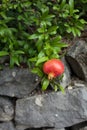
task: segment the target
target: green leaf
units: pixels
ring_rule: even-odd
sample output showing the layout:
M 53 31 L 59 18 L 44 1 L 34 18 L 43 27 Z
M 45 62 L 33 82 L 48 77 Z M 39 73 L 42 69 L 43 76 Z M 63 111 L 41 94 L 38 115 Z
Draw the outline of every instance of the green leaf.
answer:
M 40 36 L 37 34 L 32 34 L 31 37 L 30 35 L 28 39 L 32 39 L 30 40 L 35 39 L 36 39 Z
M 72 15 L 74 10 L 74 0 L 69 0 L 70 13 L 70 15 Z
M 11 56 L 10 59 L 10 67 L 12 68 L 14 65 L 15 64 L 19 66 L 20 64 L 19 65 L 19 60 L 17 56 Z
M 53 53 L 55 54 L 50 55 L 50 59 L 56 58 L 57 60 L 59 57 L 58 53 Z
M 42 73 L 41 69 L 37 68 L 33 68 L 31 72 L 36 74 L 41 77 L 43 76 L 43 71 Z
M 71 27 L 68 27 L 66 31 L 69 33 L 73 32 L 72 31 Z
M 18 50 L 14 52 L 16 53 L 14 54 L 24 54 L 24 51 L 20 50 Z
M 50 82 L 47 78 L 44 78 L 42 82 L 42 89 L 43 91 L 46 90 Z
M 60 5 L 61 10 L 65 5 L 66 4 L 66 0 L 62 0 L 61 4 Z
M 61 40 L 61 36 L 60 35 L 55 37 L 51 40 L 51 44 L 53 44 L 57 43 Z
M 65 91 L 63 87 L 63 85 L 62 87 L 59 83 L 58 86 L 61 92 L 62 90 L 63 94 Z
M 41 63 L 42 63 L 48 60 L 48 57 L 46 56 L 44 57 L 43 57 L 37 60 L 36 65 L 37 66 Z
M 53 11 L 54 10 L 60 11 L 59 10 L 58 6 L 54 5 L 53 7 Z
M 63 47 L 67 47 L 69 46 L 65 43 L 62 42 L 58 43 L 51 43 L 52 47 L 63 48 Z
M 48 14 L 49 10 L 49 7 L 45 6 L 42 8 L 41 7 L 42 14 L 46 14 L 44 15 Z
M 42 47 L 44 43 L 43 43 L 42 39 L 38 39 L 37 43 L 36 41 L 36 46 L 39 53 L 42 49 Z
M 49 28 L 47 32 L 52 35 L 57 33 L 58 26 L 53 26 Z
M 83 24 L 87 24 L 87 21 L 83 20 L 85 19 L 80 19 L 80 22 Z
M 75 27 L 70 28 L 73 30 L 71 30 L 75 38 L 77 35 L 78 35 Z
M 79 29 L 75 28 L 75 31 L 78 36 L 80 36 L 81 35 L 81 31 Z
M 53 47 L 53 54 L 55 54 L 58 53 L 56 54 L 60 53 L 61 49 L 60 47 Z
M 0 51 L 0 55 L 1 57 L 4 56 L 9 55 L 9 53 L 5 51 Z
M 46 29 L 46 21 L 41 21 L 40 25 L 42 26 L 40 27 L 45 27 Z
M 29 58 L 28 61 L 32 62 L 36 62 L 37 61 L 37 57 L 32 57 L 34 58 Z
M 54 87 L 55 92 L 56 91 L 58 90 L 58 86 L 56 84 Z
M 47 37 L 48 36 L 43 33 L 41 33 L 41 35 L 40 33 L 38 37 L 40 41 L 41 40 L 44 40 L 46 36 Z
M 41 58 L 45 56 L 45 53 L 42 49 L 42 51 L 40 51 L 39 55 L 38 53 L 38 58 Z
M 84 30 L 83 24 L 82 26 L 81 23 L 77 25 L 77 28 L 80 30 Z
M 48 30 L 43 27 L 40 28 L 39 28 L 36 30 L 40 33 L 44 33 Z
M 79 19 L 80 16 L 78 15 L 74 15 L 75 19 Z

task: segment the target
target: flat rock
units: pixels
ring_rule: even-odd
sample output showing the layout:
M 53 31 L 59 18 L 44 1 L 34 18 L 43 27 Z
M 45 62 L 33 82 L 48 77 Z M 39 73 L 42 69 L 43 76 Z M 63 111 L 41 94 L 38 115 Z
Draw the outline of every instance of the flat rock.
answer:
M 78 88 L 70 90 L 68 91 L 67 89 L 66 92 L 64 94 L 61 92 L 54 92 L 46 94 L 29 97 L 22 99 L 17 100 L 16 105 L 15 119 L 17 127 L 18 126 L 22 126 L 25 128 L 31 128 L 31 127 L 35 128 L 50 127 L 54 127 L 59 129 L 71 126 L 73 125 L 87 120 L 87 88 L 85 87 L 80 87 L 82 88 Z
M 9 98 L 1 97 L 0 98 L 0 121 L 9 121 L 13 119 L 14 113 L 14 109 L 13 104 Z
M 71 47 L 70 46 L 67 52 L 66 58 L 72 69 L 75 74 L 80 78 L 86 81 L 87 81 L 87 42 L 80 40 L 76 41 Z
M 33 74 L 28 70 L 30 69 L 20 68 L 15 68 L 11 69 L 7 67 L 6 67 L 1 71 L 0 72 L 0 95 L 3 95 L 13 97 L 21 98 L 30 94 L 37 86 L 39 81 L 38 80 L 40 79 L 36 80 L 36 78 L 39 78 L 34 74 Z

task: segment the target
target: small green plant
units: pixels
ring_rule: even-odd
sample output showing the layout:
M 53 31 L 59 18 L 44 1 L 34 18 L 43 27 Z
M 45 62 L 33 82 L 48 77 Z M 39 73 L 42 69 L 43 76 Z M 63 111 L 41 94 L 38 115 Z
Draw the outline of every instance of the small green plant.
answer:
M 74 4 L 76 5 L 73 0 L 69 0 L 67 3 L 67 0 L 50 0 L 52 1 L 46 0 L 36 0 L 38 1 L 32 0 L 33 1 L 25 0 L 13 0 L 15 1 L 9 0 L 2 0 L 0 4 L 0 57 L 8 55 L 10 60 L 9 63 L 10 63 L 10 67 L 12 67 L 16 64 L 18 67 L 22 63 L 24 63 L 28 65 L 32 70 L 32 72 L 38 74 L 41 78 L 42 79 L 41 84 L 45 87 L 41 87 L 44 89 L 47 88 L 50 82 L 48 81 L 47 76 L 43 73 L 42 66 L 43 68 L 43 63 L 51 59 L 60 59 L 61 56 L 60 53 L 63 48 L 67 47 L 66 43 L 62 42 L 62 38 L 63 36 L 67 36 L 67 34 L 73 34 L 73 36 L 80 36 L 81 32 L 84 28 L 85 23 L 87 22 L 85 20 L 80 18 L 79 11 L 79 9 L 74 9 Z

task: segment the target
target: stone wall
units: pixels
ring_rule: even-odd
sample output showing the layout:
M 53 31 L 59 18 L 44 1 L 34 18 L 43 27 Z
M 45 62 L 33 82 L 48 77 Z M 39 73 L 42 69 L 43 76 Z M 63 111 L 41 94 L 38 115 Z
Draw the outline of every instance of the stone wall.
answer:
M 84 41 L 76 41 L 68 50 L 66 56 L 61 60 L 63 61 L 65 66 L 65 70 L 63 78 L 60 84 L 65 88 L 65 92 L 63 93 L 58 91 L 58 92 L 51 91 L 49 92 L 43 92 L 39 91 L 40 89 L 40 80 L 38 76 L 34 74 L 31 73 L 28 69 L 29 68 L 18 68 L 16 67 L 10 70 L 8 66 L 5 66 L 0 72 L 0 130 L 87 130 L 87 43 Z

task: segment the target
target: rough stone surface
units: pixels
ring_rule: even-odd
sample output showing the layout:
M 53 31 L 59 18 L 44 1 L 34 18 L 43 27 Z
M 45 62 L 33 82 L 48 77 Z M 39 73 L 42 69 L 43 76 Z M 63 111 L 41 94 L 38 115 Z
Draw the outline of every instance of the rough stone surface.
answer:
M 0 130 L 16 130 L 14 127 L 13 123 L 11 122 L 3 122 L 5 123 L 0 123 Z
M 27 128 L 29 129 L 24 129 L 27 130 L 43 130 L 43 128 Z M 18 129 L 17 128 L 17 130 L 18 130 Z M 21 130 L 21 129 L 20 128 L 20 130 Z
M 41 130 L 66 130 L 63 128 L 64 129 L 53 128 L 49 128 L 45 129 L 45 128 Z
M 83 122 L 82 122 L 71 127 L 71 130 L 87 130 L 87 121 Z
M 28 95 L 35 89 L 38 84 L 39 81 L 36 81 L 37 76 L 34 74 L 33 74 L 27 69 L 21 68 L 23 69 L 19 68 L 9 69 L 10 68 L 6 67 L 1 71 L 0 72 L 0 95 L 3 95 L 12 97 L 16 97 L 21 98 Z
M 81 88 L 78 88 L 67 91 L 63 94 L 62 92 L 58 92 L 56 93 L 54 92 L 47 94 L 42 95 L 34 96 L 27 98 L 17 100 L 16 104 L 16 108 L 15 119 L 17 126 L 23 126 L 26 128 L 32 127 L 36 128 L 47 127 L 54 127 L 59 129 L 62 128 L 74 125 L 75 124 L 82 122 L 87 120 L 87 88 L 85 87 Z
M 87 130 L 87 126 L 83 128 L 78 129 L 81 130 Z
M 75 74 L 80 78 L 86 81 L 87 81 L 87 42 L 80 40 L 76 41 L 71 47 L 70 46 L 67 53 L 66 58 L 72 69 Z
M 22 129 L 22 127 L 18 127 L 20 128 L 15 130 L 65 130 L 65 128 L 61 129 L 55 128 L 32 128 Z
M 87 43 L 83 41 L 78 41 L 70 47 L 67 54 L 65 59 L 65 57 L 63 57 L 62 61 L 63 61 L 65 68 L 65 70 L 63 78 L 60 82 L 60 83 L 65 89 L 65 93 L 59 92 L 53 92 L 49 91 L 48 93 L 41 93 L 36 91 L 32 91 L 39 85 L 40 80 L 36 75 L 31 73 L 28 69 L 15 67 L 14 69 L 9 69 L 6 65 L 4 69 L 0 71 L 0 130 L 87 130 L 87 77 Z M 5 63 L 6 59 L 5 58 L 0 60 L 0 63 Z M 71 68 L 73 69 L 72 74 L 75 73 L 76 75 L 72 77 L 71 72 Z M 67 65 L 66 59 L 68 62 L 70 66 Z M 59 80 L 55 80 L 58 81 L 59 83 Z M 23 99 L 18 99 L 21 98 Z
M 71 73 L 70 68 L 68 64 L 65 59 L 65 57 L 63 57 L 62 60 L 64 64 L 65 70 L 63 76 L 63 77 L 60 83 L 62 87 L 63 86 L 65 89 L 71 82 Z
M 8 99 L 10 98 L 0 97 L 0 121 L 9 121 L 13 119 L 14 111 L 13 103 Z

